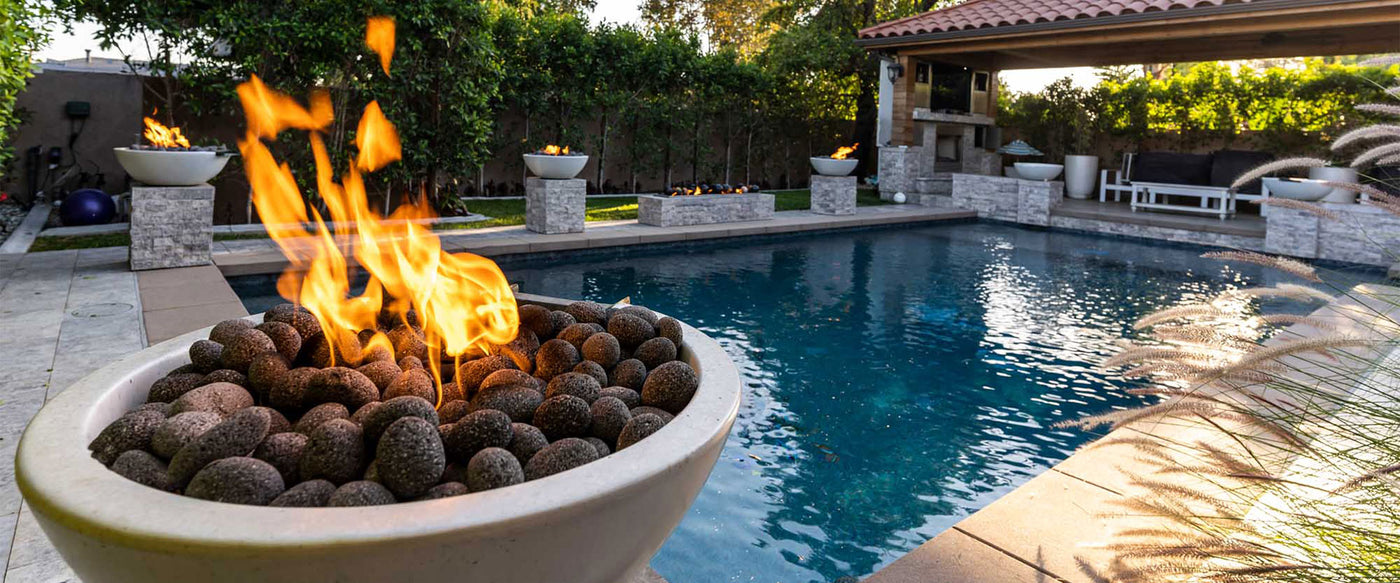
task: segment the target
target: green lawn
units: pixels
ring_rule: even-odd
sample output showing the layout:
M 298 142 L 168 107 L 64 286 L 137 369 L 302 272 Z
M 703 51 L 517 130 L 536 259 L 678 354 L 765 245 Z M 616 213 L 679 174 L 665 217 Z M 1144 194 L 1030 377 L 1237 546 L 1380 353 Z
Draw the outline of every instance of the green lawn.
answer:
M 487 220 L 468 223 L 445 224 L 438 226 L 438 230 L 456 230 L 521 225 L 525 222 L 525 199 L 505 199 L 501 200 L 470 200 L 466 206 L 469 211 L 491 217 Z M 61 237 L 39 237 L 31 248 L 31 252 L 123 246 L 130 245 L 129 235 L 125 233 Z M 638 206 L 634 197 L 587 197 L 586 202 L 586 221 L 628 220 L 636 218 Z M 774 192 L 776 211 L 805 210 L 810 208 L 810 191 L 805 189 Z M 880 200 L 876 191 L 867 189 L 859 189 L 857 197 L 857 206 L 877 206 L 891 203 Z M 267 238 L 265 233 L 222 233 L 214 235 L 214 240 L 219 241 Z

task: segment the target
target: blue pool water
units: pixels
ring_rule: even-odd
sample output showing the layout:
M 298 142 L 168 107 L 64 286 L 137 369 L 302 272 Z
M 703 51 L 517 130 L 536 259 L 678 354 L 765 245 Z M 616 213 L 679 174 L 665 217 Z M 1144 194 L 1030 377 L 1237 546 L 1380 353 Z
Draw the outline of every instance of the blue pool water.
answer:
M 1258 269 L 1200 259 L 1201 248 L 1024 229 L 983 222 L 650 247 L 504 260 L 500 266 L 525 292 L 609 302 L 625 297 L 684 320 L 718 340 L 739 367 L 744 381 L 744 402 L 722 457 L 689 514 L 652 562 L 672 583 L 826 583 L 845 575 L 864 577 L 1058 462 L 1095 435 L 1050 427 L 1055 422 L 1138 402 L 1118 392 L 1128 382 L 1097 369 L 1137 317 L 1158 308 L 1228 289 L 1291 279 Z M 252 312 L 278 302 L 272 278 L 243 278 L 232 282 Z M 1307 307 L 1279 305 L 1270 308 L 1304 312 Z

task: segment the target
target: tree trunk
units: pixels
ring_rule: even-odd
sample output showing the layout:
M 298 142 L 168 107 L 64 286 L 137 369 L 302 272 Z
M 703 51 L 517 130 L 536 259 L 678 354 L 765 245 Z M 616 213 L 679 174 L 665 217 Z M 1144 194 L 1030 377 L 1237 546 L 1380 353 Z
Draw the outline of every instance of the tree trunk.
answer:
M 751 124 L 747 130 L 746 141 L 745 164 L 745 185 L 752 184 L 751 175 L 751 158 L 754 130 Z
M 665 167 L 665 188 L 668 189 L 672 187 L 673 183 L 672 157 L 673 131 L 672 127 L 668 122 L 666 133 L 666 141 L 664 161 Z
M 601 141 L 599 148 L 597 163 L 596 184 L 599 192 L 603 192 L 603 184 L 605 177 L 605 171 L 607 150 L 609 133 L 609 116 L 605 107 L 601 113 L 600 129 Z
M 524 116 L 524 132 L 523 147 L 528 148 L 530 143 L 531 123 L 531 116 L 527 111 Z M 522 160 L 522 187 L 525 183 L 528 176 L 528 168 L 524 166 Z
M 692 154 L 691 158 L 692 172 L 692 182 L 698 183 L 699 158 L 701 121 L 697 119 L 693 127 L 692 134 Z

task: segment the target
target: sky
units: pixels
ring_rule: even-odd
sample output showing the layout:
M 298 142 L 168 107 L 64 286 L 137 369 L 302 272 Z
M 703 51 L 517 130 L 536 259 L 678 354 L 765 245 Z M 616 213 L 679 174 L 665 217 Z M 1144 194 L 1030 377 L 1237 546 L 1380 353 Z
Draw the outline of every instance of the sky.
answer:
M 52 43 L 37 53 L 37 58 L 61 60 L 83 57 L 85 49 L 91 49 L 94 56 L 121 58 L 119 50 L 100 50 L 93 35 L 97 27 L 91 24 L 78 24 L 71 34 L 61 30 L 53 31 Z M 1091 68 L 1067 68 L 1063 69 L 1042 69 L 1001 72 L 1000 78 L 1005 88 L 1014 91 L 1037 91 L 1059 78 L 1070 76 L 1079 87 L 1090 87 L 1097 81 Z M 589 19 L 595 24 L 606 21 L 621 24 L 640 22 L 639 0 L 597 0 L 595 8 Z M 139 60 L 145 56 L 144 47 L 138 43 L 125 43 L 122 49 L 130 52 Z

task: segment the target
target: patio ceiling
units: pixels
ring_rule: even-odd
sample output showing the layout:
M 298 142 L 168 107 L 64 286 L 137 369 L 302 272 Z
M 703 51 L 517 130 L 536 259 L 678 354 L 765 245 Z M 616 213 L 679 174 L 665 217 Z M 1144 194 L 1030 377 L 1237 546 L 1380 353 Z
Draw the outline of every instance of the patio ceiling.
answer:
M 857 42 L 871 50 L 991 70 L 1267 58 L 1400 52 L 1400 0 L 971 0 L 959 5 L 863 29 Z

